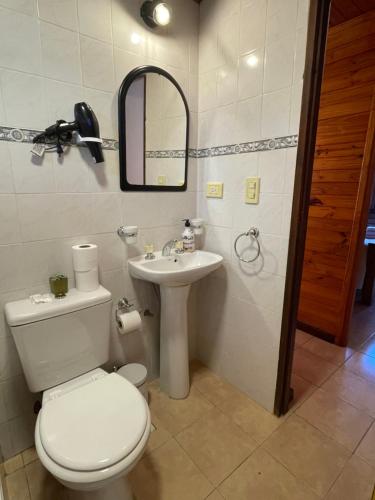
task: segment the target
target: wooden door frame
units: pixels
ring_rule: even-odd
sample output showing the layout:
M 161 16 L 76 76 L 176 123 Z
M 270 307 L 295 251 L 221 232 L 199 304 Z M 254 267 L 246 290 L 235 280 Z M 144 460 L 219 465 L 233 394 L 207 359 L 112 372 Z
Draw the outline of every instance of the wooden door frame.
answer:
M 302 102 L 296 165 L 287 266 L 280 344 L 278 369 L 274 409 L 275 414 L 279 416 L 287 412 L 290 399 L 290 385 L 299 298 L 302 274 L 310 195 L 320 100 L 320 95 L 324 66 L 325 52 L 329 23 L 329 15 L 331 0 L 311 0 L 310 4 Z

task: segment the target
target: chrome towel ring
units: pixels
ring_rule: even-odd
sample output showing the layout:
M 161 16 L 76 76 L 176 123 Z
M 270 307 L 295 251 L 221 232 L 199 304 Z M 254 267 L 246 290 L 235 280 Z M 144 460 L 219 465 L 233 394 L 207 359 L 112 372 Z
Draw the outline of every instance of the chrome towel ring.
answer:
M 260 244 L 258 239 L 259 235 L 259 231 L 257 227 L 252 227 L 246 232 L 242 233 L 236 237 L 234 244 L 234 249 L 235 253 L 239 260 L 245 263 L 250 263 L 254 261 L 259 257 L 260 253 Z M 254 238 L 255 241 L 257 245 L 257 251 L 256 256 L 252 259 L 243 259 L 238 252 L 237 248 L 237 244 L 239 239 L 244 236 L 249 237 L 247 236 Z

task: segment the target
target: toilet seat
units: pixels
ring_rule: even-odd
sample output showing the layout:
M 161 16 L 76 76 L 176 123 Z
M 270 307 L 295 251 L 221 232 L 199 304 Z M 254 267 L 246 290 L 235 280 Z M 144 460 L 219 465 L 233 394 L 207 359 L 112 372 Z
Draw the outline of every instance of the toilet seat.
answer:
M 123 461 L 135 451 L 147 432 L 149 424 L 149 412 L 146 402 L 139 392 L 132 384 L 122 377 L 114 373 L 108 375 L 100 369 L 101 375 L 89 378 L 86 376 L 82 385 L 76 383 L 64 390 L 56 390 L 51 393 L 43 405 L 38 417 L 36 432 L 36 440 L 50 460 L 58 467 L 79 473 L 99 472 L 110 468 Z

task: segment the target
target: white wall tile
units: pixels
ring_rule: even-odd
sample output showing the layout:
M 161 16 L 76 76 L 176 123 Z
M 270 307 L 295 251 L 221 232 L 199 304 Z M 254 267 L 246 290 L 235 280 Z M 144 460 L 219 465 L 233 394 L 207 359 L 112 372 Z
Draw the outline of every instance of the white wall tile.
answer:
M 32 15 L 35 13 L 36 9 L 36 0 L 1 0 L 0 3 L 1 6 L 21 12 L 27 14 Z
M 237 64 L 233 65 L 231 64 L 224 66 L 220 67 L 217 71 L 217 100 L 219 105 L 226 105 L 232 103 L 236 101 L 237 95 L 238 76 L 237 73 Z
M 290 121 L 289 132 L 292 134 L 298 134 L 299 130 L 300 117 L 301 111 L 302 97 L 303 85 L 302 81 L 292 86 L 291 97 L 291 102 Z
M 295 60 L 294 63 L 294 71 L 293 78 L 294 82 L 298 82 L 303 79 L 305 62 L 307 32 L 306 28 L 302 28 L 298 30 L 297 29 L 296 38 Z
M 202 112 L 211 109 L 217 105 L 217 74 L 215 70 L 208 72 L 199 75 L 199 108 L 200 112 Z
M 266 138 L 282 136 L 283 135 L 288 135 L 289 127 L 290 101 L 290 88 L 263 95 L 262 114 L 262 137 Z
M 260 95 L 262 92 L 264 67 L 264 49 L 258 49 L 239 57 L 239 80 L 238 89 L 239 93 L 238 95 L 240 100 Z
M 1 47 L 0 56 L 0 66 L 36 74 L 40 74 L 41 70 L 41 53 L 39 33 L 39 27 L 37 19 L 28 15 L 0 8 L 0 43 Z
M 240 25 L 240 54 L 244 54 L 264 46 L 265 44 L 265 39 L 266 17 L 267 4 L 266 0 L 255 0 L 246 5 L 241 8 Z
M 296 162 L 297 148 L 288 148 L 287 151 L 286 156 L 285 175 L 284 192 L 289 194 L 293 193 L 294 187 L 294 180 L 295 176 Z
M 18 211 L 17 207 L 16 196 L 12 194 L 0 194 L 0 244 L 7 244 L 18 243 L 20 240 L 20 231 L 18 219 Z
M 139 15 L 140 7 L 139 1 L 135 0 L 129 0 L 125 3 L 120 0 L 112 0 L 112 18 L 113 40 L 115 46 L 136 54 L 146 55 L 146 40 L 147 32 L 142 20 Z
M 89 174 L 89 168 L 79 149 L 71 147 L 66 152 L 62 158 L 58 158 L 56 154 L 53 157 L 53 167 L 56 183 L 56 191 L 60 193 L 80 193 L 91 192 L 91 186 Z
M 268 5 L 266 36 L 266 43 L 271 44 L 279 41 L 285 37 L 295 33 L 297 21 L 297 8 L 298 0 L 289 0 L 285 2 L 278 0 L 272 0 Z
M 57 220 L 57 225 L 59 226 L 60 234 L 63 237 L 86 234 L 91 234 L 93 225 L 91 216 L 92 212 L 92 198 L 91 194 L 57 194 L 55 197 L 55 201 L 58 213 Z
M 0 142 L 0 193 L 14 193 L 14 188 L 12 172 L 11 160 L 8 145 L 6 142 Z
M 58 215 L 58 210 L 56 196 L 51 194 L 24 194 L 17 197 L 20 221 L 22 241 L 32 241 L 59 237 L 61 233 Z
M 53 80 L 45 79 L 44 82 L 44 87 L 47 111 L 48 115 L 48 121 L 53 122 L 59 119 L 63 119 L 67 121 L 74 121 L 74 104 L 83 101 L 85 96 L 84 91 L 81 86 Z M 95 107 L 94 110 L 96 112 Z
M 77 0 L 38 0 L 38 14 L 41 19 L 71 30 L 77 30 L 78 26 L 77 11 Z
M 92 194 L 92 213 L 93 225 L 92 229 L 94 233 L 98 233 L 111 232 L 115 233 L 122 222 L 121 202 L 120 195 L 116 193 L 101 193 L 101 194 Z
M 261 179 L 261 193 L 283 193 L 284 191 L 285 174 L 286 164 L 286 150 L 280 149 L 281 150 L 268 151 L 259 155 L 259 176 Z
M 115 269 L 119 270 L 123 268 L 125 264 L 124 257 L 124 247 L 125 243 L 121 239 L 115 232 L 107 234 L 98 234 L 93 237 L 93 241 L 98 245 L 99 263 L 99 268 L 102 273 L 108 271 L 115 270 Z
M 261 136 L 262 98 L 260 95 L 252 98 L 237 102 L 236 117 L 237 138 L 238 142 L 246 142 L 256 140 Z
M 0 292 L 6 292 L 24 288 L 24 280 L 22 262 L 22 245 L 0 245 L 0 260 L 1 264 L 0 269 Z
M 0 74 L 1 79 L 0 81 L 5 111 L 5 120 L 4 124 L 14 127 L 26 127 L 40 129 L 45 127 L 47 119 L 43 88 L 43 81 L 40 77 L 19 72 L 3 70 Z
M 132 53 L 116 47 L 114 47 L 114 58 L 115 70 L 116 86 L 119 87 L 124 79 L 128 74 L 132 70 L 142 65 L 142 56 L 138 54 L 134 54 Z
M 267 93 L 271 92 L 290 86 L 292 82 L 293 76 L 295 41 L 295 35 L 278 40 L 278 41 L 267 46 L 265 52 L 264 92 Z
M 112 41 L 111 10 L 111 0 L 78 0 L 78 10 L 79 28 L 81 33 L 103 41 L 110 42 Z
M 83 82 L 85 86 L 94 88 L 105 91 L 114 91 L 114 73 L 113 52 L 112 45 L 86 37 L 80 36 Z
M 19 144 L 14 142 L 9 144 L 9 149 L 11 157 L 15 190 L 18 193 L 40 193 L 53 192 L 56 190 L 52 153 L 45 153 L 44 157 L 40 158 L 31 154 L 30 149 L 30 144 L 25 143 Z
M 80 84 L 82 80 L 80 58 L 79 38 L 77 34 L 65 29 L 45 22 L 40 23 L 41 38 L 42 54 L 43 72 L 46 77 L 67 82 Z

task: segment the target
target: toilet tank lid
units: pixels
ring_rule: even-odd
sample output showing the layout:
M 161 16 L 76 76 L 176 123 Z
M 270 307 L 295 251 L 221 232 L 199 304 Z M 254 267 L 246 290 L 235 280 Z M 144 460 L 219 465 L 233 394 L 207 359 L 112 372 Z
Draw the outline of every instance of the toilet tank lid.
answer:
M 53 298 L 52 302 L 35 304 L 28 298 L 21 300 L 10 302 L 5 305 L 5 314 L 8 325 L 12 327 L 19 326 L 47 319 L 76 311 L 104 303 L 111 300 L 111 293 L 100 285 L 96 290 L 88 292 L 79 291 L 74 288 L 70 289 L 65 297 L 59 299 Z

